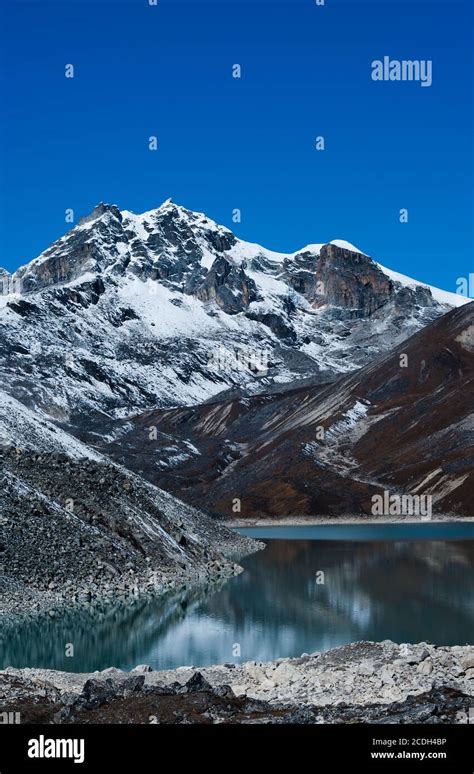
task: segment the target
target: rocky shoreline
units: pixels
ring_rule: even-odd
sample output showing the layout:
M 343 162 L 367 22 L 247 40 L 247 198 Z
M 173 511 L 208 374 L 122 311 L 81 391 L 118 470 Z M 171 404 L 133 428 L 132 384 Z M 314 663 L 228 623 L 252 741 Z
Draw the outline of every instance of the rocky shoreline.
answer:
M 18 713 L 20 723 L 190 723 L 207 724 L 232 723 L 467 723 L 474 703 L 474 646 L 439 647 L 426 643 L 410 644 L 358 642 L 321 653 L 304 654 L 299 658 L 284 658 L 264 663 L 225 664 L 206 668 L 182 667 L 174 670 L 155 672 L 147 665 L 140 665 L 128 673 L 112 667 L 101 672 L 82 674 L 39 669 L 6 669 L 0 673 L 0 712 Z
M 3 495 L 0 504 L 0 612 L 3 622 L 10 618 L 29 617 L 48 612 L 54 615 L 62 609 L 94 602 L 128 600 L 144 595 L 161 595 L 181 588 L 228 578 L 242 571 L 237 561 L 244 556 L 262 548 L 263 544 L 240 535 L 204 513 L 181 502 L 99 455 L 92 457 L 82 456 L 87 447 L 80 446 L 78 456 L 57 452 L 40 452 L 12 447 L 0 449 L 0 485 Z
M 150 570 L 141 574 L 136 574 L 131 578 L 125 575 L 119 578 L 117 584 L 109 583 L 105 585 L 94 583 L 82 589 L 81 595 L 51 594 L 46 591 L 34 591 L 28 594 L 28 590 L 23 588 L 9 599 L 9 586 L 7 581 L 0 577 L 0 602 L 2 626 L 3 631 L 20 623 L 67 616 L 71 618 L 80 613 L 89 612 L 93 617 L 94 611 L 120 607 L 126 609 L 135 603 L 153 599 L 165 599 L 177 593 L 190 593 L 204 587 L 216 587 L 242 572 L 243 568 L 237 563 L 237 556 L 232 560 L 222 557 L 201 568 L 174 568 L 165 572 L 158 570 Z M 252 553 L 251 549 L 242 552 L 242 556 Z
M 43 589 L 39 590 L 16 586 L 7 578 L 0 576 L 0 611 L 3 627 L 23 621 L 38 619 L 42 616 L 56 617 L 84 610 L 92 610 L 97 606 L 105 607 L 131 604 L 138 600 L 166 597 L 173 592 L 189 591 L 204 586 L 223 582 L 242 572 L 242 568 L 238 563 L 238 559 L 261 548 L 255 540 L 256 546 L 246 545 L 241 552 L 236 552 L 232 559 L 222 556 L 201 567 L 196 566 L 168 568 L 166 570 L 146 568 L 143 572 L 134 572 L 133 576 L 126 573 L 114 579 L 108 579 L 102 583 L 96 579 L 82 584 L 79 592 L 70 593 L 69 586 L 55 590 Z
M 461 523 L 474 523 L 474 517 L 460 517 L 455 514 L 446 513 L 437 515 L 430 519 L 417 518 L 412 516 L 381 516 L 377 517 L 361 514 L 355 519 L 353 515 L 341 516 L 327 516 L 323 515 L 316 517 L 299 516 L 280 518 L 256 518 L 234 519 L 226 521 L 226 525 L 234 529 L 240 529 L 260 527 L 307 526 L 338 525 L 356 526 L 367 525 L 414 524 Z

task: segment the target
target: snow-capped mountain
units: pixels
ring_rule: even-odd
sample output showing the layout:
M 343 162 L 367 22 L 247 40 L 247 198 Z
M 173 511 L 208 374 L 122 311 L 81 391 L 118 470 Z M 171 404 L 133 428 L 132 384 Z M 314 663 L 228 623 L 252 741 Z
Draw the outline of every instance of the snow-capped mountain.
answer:
M 460 296 L 433 289 L 387 270 L 350 244 L 339 240 L 326 244 L 312 244 L 292 254 L 277 253 L 239 239 L 228 229 L 169 200 L 159 208 L 139 215 L 102 203 L 37 258 L 11 276 L 0 269 L 0 387 L 21 402 L 76 430 L 93 426 L 93 418 L 122 417 L 148 408 L 196 404 L 226 391 L 255 394 L 301 378 L 322 384 L 364 365 L 451 308 L 467 301 Z

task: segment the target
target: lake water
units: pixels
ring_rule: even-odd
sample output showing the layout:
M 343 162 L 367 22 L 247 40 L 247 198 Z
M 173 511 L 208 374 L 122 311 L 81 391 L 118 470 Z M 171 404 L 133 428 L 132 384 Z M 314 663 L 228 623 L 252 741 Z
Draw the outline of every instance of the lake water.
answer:
M 239 530 L 264 540 L 267 549 L 242 560 L 245 572 L 224 584 L 170 596 L 165 600 L 137 603 L 129 607 L 93 608 L 58 618 L 45 618 L 38 623 L 0 629 L 0 665 L 47 667 L 72 671 L 91 671 L 113 666 L 129 669 L 142 662 L 158 669 L 187 665 L 203 666 L 215 663 L 265 660 L 323 650 L 353 641 L 393 639 L 398 642 L 415 642 L 423 640 L 446 645 L 474 643 L 474 523 L 426 524 L 409 525 L 349 525 L 302 527 L 276 527 Z M 74 657 L 64 656 L 67 643 L 74 645 Z

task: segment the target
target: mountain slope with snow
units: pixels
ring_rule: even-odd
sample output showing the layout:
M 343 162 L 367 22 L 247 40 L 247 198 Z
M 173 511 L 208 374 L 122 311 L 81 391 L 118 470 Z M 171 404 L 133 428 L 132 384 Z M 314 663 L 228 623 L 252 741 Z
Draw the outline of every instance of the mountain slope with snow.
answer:
M 371 516 L 372 496 L 387 490 L 397 494 L 428 495 L 433 498 L 433 518 L 449 513 L 471 518 L 474 492 L 474 417 L 472 401 L 474 382 L 474 302 L 449 312 L 397 347 L 351 375 L 343 376 L 331 385 L 295 387 L 280 394 L 255 396 L 249 399 L 225 400 L 199 406 L 146 412 L 116 428 L 115 439 L 103 446 L 106 453 L 194 505 L 205 501 L 207 509 L 230 518 L 236 518 L 235 501 L 241 504 L 236 516 L 245 518 L 301 516 Z
M 150 408 L 201 403 L 229 390 L 252 395 L 305 378 L 321 384 L 360 367 L 466 299 L 454 294 L 443 294 L 389 272 L 345 241 L 310 245 L 292 254 L 280 253 L 237 239 L 230 230 L 169 200 L 157 209 L 138 215 L 103 203 L 37 258 L 3 281 L 4 294 L 0 296 L 0 387 L 28 407 L 77 431 L 105 426 L 108 420 Z

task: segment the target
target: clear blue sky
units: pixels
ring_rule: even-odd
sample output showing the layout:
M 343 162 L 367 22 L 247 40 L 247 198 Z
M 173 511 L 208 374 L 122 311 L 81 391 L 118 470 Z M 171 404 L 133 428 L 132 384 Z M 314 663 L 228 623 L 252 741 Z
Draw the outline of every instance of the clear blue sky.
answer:
M 320 8 L 311 0 L 222 0 L 216 2 L 161 0 L 151 8 L 146 0 L 68 0 L 64 2 L 3 0 L 1 15 L 1 137 L 0 265 L 12 269 L 31 259 L 69 228 L 64 219 L 65 208 L 73 208 L 77 219 L 103 200 L 138 212 L 158 206 L 167 196 L 232 228 L 240 236 L 278 250 L 294 250 L 307 243 L 346 238 L 387 266 L 454 291 L 457 278 L 474 271 L 473 206 L 473 172 L 472 3 L 465 0 L 372 0 L 368 2 L 329 0 Z M 394 59 L 432 59 L 434 84 L 428 89 L 417 83 L 371 81 L 371 62 L 386 55 Z M 326 151 L 316 152 L 313 139 L 325 136 Z M 69 62 L 75 65 L 75 79 L 65 79 L 64 68 Z M 148 150 L 148 136 L 158 136 L 158 152 Z M 242 224 L 232 225 L 232 209 L 242 210 Z M 399 223 L 399 208 L 408 208 L 409 223 Z M 242 65 L 242 79 L 231 78 L 234 63 Z

